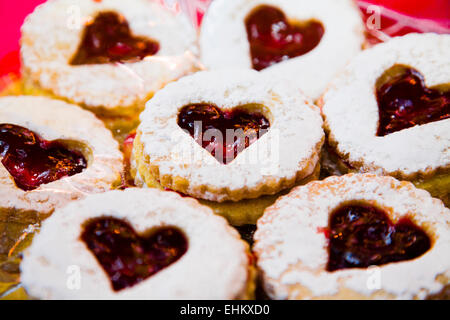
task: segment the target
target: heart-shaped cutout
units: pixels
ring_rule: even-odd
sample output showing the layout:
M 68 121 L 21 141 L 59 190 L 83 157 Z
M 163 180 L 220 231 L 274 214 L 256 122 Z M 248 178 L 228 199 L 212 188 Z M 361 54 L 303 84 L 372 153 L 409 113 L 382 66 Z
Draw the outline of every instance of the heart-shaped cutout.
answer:
M 376 93 L 379 111 L 379 123 L 377 136 L 384 136 L 394 132 L 409 128 L 417 125 L 421 125 L 450 118 L 450 86 L 431 88 L 426 88 L 423 75 L 418 71 L 405 65 L 395 65 L 389 69 L 377 80 L 376 87 Z
M 111 217 L 101 217 L 90 220 L 84 225 L 84 229 L 81 235 L 81 239 L 94 255 L 109 277 L 114 291 L 118 291 L 136 284 L 144 280 L 172 264 L 185 254 L 188 248 L 188 243 L 187 239 L 181 231 L 173 227 L 161 227 L 144 235 L 138 235 L 132 227 L 125 221 Z
M 329 258 L 326 271 L 332 271 L 349 268 L 366 268 L 372 265 L 382 265 L 388 263 L 414 259 L 420 256 L 430 249 L 431 245 L 430 239 L 426 233 L 408 218 L 403 218 L 394 225 L 385 212 L 372 206 L 363 204 L 350 204 L 341 207 L 334 211 L 330 217 L 328 235 L 329 233 Z
M 303 55 L 314 49 L 319 43 L 324 33 L 324 26 L 319 22 L 314 20 L 310 20 L 303 22 L 290 22 L 282 11 L 275 7 L 267 5 L 261 5 L 254 9 L 247 17 L 245 21 L 247 35 L 250 46 L 250 52 L 252 60 L 253 68 L 258 71 L 280 62 Z
M 81 172 L 87 167 L 87 162 L 83 155 L 78 151 L 68 149 L 59 141 L 47 141 L 42 139 L 35 133 L 25 128 L 11 124 L 0 124 L 0 157 L 2 157 L 2 163 L 11 175 L 19 188 L 26 191 L 37 189 L 40 185 L 55 181 L 67 176 L 71 176 Z
M 247 112 L 245 107 L 237 107 L 230 111 L 224 112 L 216 106 L 211 104 L 194 104 L 183 107 L 178 115 L 178 125 L 183 129 L 187 130 L 191 136 L 196 142 L 212 154 L 219 163 L 228 164 L 235 159 L 237 155 L 256 141 L 269 130 L 270 124 L 267 118 L 259 112 Z
M 117 62 L 128 62 L 139 61 L 148 56 L 156 54 L 159 50 L 159 44 L 157 41 L 143 37 L 134 36 L 131 32 L 128 23 L 124 17 L 114 12 L 101 12 L 96 17 L 93 22 L 86 26 L 82 38 L 82 40 L 76 53 L 70 62 L 71 65 L 102 64 Z

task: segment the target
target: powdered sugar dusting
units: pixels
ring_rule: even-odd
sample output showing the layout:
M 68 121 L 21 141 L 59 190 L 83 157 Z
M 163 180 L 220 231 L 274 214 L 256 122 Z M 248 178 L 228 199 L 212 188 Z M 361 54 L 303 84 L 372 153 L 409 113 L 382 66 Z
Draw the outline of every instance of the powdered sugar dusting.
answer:
M 310 97 L 315 100 L 321 95 L 330 81 L 345 65 L 349 60 L 361 50 L 364 40 L 364 28 L 360 13 L 354 2 L 350 0 L 322 0 L 318 1 L 298 0 L 294 1 L 288 0 L 215 0 L 211 5 L 203 20 L 200 37 L 201 58 L 206 67 L 213 69 L 232 67 L 251 69 L 252 65 L 248 40 L 244 22 L 248 14 L 256 7 L 263 4 L 272 5 L 281 9 L 290 20 L 306 21 L 311 19 L 315 19 L 321 22 L 325 29 L 325 33 L 318 46 L 307 54 L 277 64 L 262 71 L 280 79 L 288 79 L 301 89 Z
M 83 0 L 51 0 L 38 7 L 26 20 L 22 28 L 21 51 L 24 75 L 43 88 L 51 91 L 57 95 L 87 106 L 109 109 L 120 107 L 133 107 L 167 83 L 176 79 L 193 70 L 197 53 L 196 42 L 196 33 L 189 21 L 182 13 L 176 15 L 155 2 L 140 0 L 133 1 L 133 5 L 121 0 L 105 0 L 101 1 Z M 157 54 L 138 62 L 119 64 L 107 64 L 72 66 L 68 63 L 78 48 L 85 23 L 93 19 L 100 11 L 114 11 L 126 17 L 133 34 L 157 40 L 161 46 Z
M 236 201 L 246 198 L 255 198 L 263 194 L 278 193 L 281 189 L 294 185 L 295 181 L 310 175 L 317 164 L 319 151 L 322 145 L 324 136 L 320 114 L 317 107 L 312 104 L 297 90 L 287 83 L 274 81 L 254 71 L 248 70 L 200 72 L 170 84 L 160 91 L 147 103 L 145 111 L 141 115 L 141 123 L 138 129 L 145 155 L 149 157 L 151 164 L 158 168 L 158 179 L 163 186 L 185 193 L 198 198 L 216 201 L 232 200 Z M 254 143 L 243 151 L 228 165 L 222 165 L 177 125 L 178 112 L 182 107 L 196 103 L 212 103 L 224 110 L 230 110 L 238 106 L 257 105 L 261 107 L 260 111 L 268 118 L 271 124 L 269 131 Z M 189 186 L 182 190 L 175 184 L 171 184 L 172 180 L 164 179 L 168 176 L 189 180 Z M 187 155 L 182 150 L 189 151 Z
M 4 166 L 0 164 L 0 208 L 7 210 L 15 210 L 19 212 L 32 210 L 36 211 L 44 217 L 52 212 L 55 207 L 60 207 L 72 200 L 82 197 L 88 193 L 104 192 L 112 188 L 114 184 L 119 183 L 123 164 L 123 156 L 119 149 L 117 141 L 113 139 L 111 132 L 105 128 L 103 123 L 91 113 L 80 108 L 62 101 L 42 97 L 23 96 L 19 97 L 4 97 L 0 99 L 0 123 L 7 123 L 21 126 L 35 132 L 46 140 L 62 140 L 71 141 L 83 145 L 87 149 L 82 151 L 88 162 L 88 167 L 78 174 L 45 184 L 32 191 L 24 191 L 16 186 L 13 179 Z
M 351 174 L 340 177 L 331 177 L 323 181 L 312 182 L 305 186 L 297 187 L 266 210 L 264 215 L 258 222 L 254 249 L 258 257 L 258 267 L 262 270 L 267 287 L 272 288 L 273 298 L 296 298 L 290 290 L 298 285 L 305 287 L 310 293 L 302 298 L 309 298 L 334 295 L 344 288 L 352 290 L 366 296 L 370 296 L 382 290 L 387 294 L 399 299 L 423 298 L 442 289 L 442 284 L 435 279 L 439 275 L 450 276 L 450 257 L 446 254 L 450 249 L 450 210 L 444 207 L 441 201 L 433 198 L 424 190 L 416 189 L 411 183 L 398 181 L 393 178 L 377 176 L 370 174 Z M 434 242 L 431 249 L 420 257 L 413 260 L 387 264 L 379 267 L 381 283 L 379 288 L 372 288 L 366 284 L 370 275 L 367 269 L 347 269 L 331 272 L 325 270 L 328 259 L 328 241 L 321 229 L 328 227 L 329 214 L 343 202 L 359 200 L 379 207 L 387 212 L 394 223 L 406 215 L 419 226 L 425 229 Z
M 397 64 L 406 65 L 416 69 L 423 74 L 427 86 L 433 86 L 441 84 L 450 84 L 450 65 L 448 55 L 450 48 L 450 35 L 424 34 L 411 34 L 406 36 L 393 39 L 386 43 L 378 45 L 362 53 L 348 66 L 346 70 L 333 84 L 324 97 L 323 113 L 325 118 L 325 127 L 330 133 L 329 137 L 332 144 L 336 144 L 338 153 L 342 156 L 348 157 L 347 161 L 354 167 L 364 172 L 374 172 L 395 175 L 396 177 L 408 179 L 413 178 L 418 174 L 427 173 L 441 169 L 450 168 L 450 119 L 438 121 L 412 127 L 381 137 L 376 136 L 379 118 L 378 111 L 378 105 L 375 94 L 375 84 L 378 78 L 388 69 Z
M 30 248 L 26 250 L 21 267 L 21 280 L 28 293 L 32 296 L 45 299 L 222 299 L 244 298 L 247 290 L 248 270 L 247 245 L 240 238 L 238 232 L 226 224 L 226 220 L 213 214 L 209 208 L 199 205 L 196 200 L 184 198 L 173 192 L 164 192 L 154 189 L 128 189 L 124 191 L 116 191 L 90 196 L 81 201 L 71 203 L 63 209 L 55 212 L 51 218 L 45 221 L 39 234 L 36 235 Z M 108 216 L 128 221 L 138 234 L 159 226 L 175 226 L 184 232 L 188 240 L 188 250 L 178 261 L 136 285 L 117 292 L 112 290 L 110 280 L 94 256 L 79 238 L 84 223 L 90 218 Z M 70 290 L 67 285 L 67 268 L 72 265 L 78 266 L 80 271 L 81 285 L 78 290 Z

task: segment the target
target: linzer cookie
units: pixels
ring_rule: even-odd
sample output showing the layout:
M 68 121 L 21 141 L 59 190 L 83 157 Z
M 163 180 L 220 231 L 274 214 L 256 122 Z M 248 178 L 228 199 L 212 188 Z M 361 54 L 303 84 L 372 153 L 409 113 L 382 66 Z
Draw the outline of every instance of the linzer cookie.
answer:
M 305 186 L 297 187 L 266 210 L 263 217 L 258 221 L 254 249 L 266 292 L 272 299 L 419 299 L 444 297 L 450 285 L 450 212 L 439 199 L 432 198 L 427 191 L 415 188 L 411 182 L 401 182 L 391 177 L 383 177 L 370 174 L 349 174 L 339 177 L 330 177 L 322 181 L 314 181 Z
M 286 83 L 273 81 L 254 71 L 222 71 L 200 72 L 170 84 L 160 91 L 147 103 L 145 111 L 141 115 L 141 123 L 138 128 L 133 150 L 133 172 L 137 185 L 169 189 L 199 199 L 201 203 L 211 206 L 215 212 L 228 218 L 233 225 L 252 224 L 279 195 L 296 185 L 317 179 L 320 168 L 319 155 L 324 139 L 320 114 L 317 108 L 295 88 Z
M 103 192 L 120 185 L 123 159 L 118 144 L 113 138 L 110 131 L 105 128 L 102 122 L 89 112 L 65 102 L 48 98 L 23 96 L 24 97 L 5 97 L 0 99 L 0 220 L 27 223 L 37 222 L 51 214 L 55 208 L 60 207 L 73 200 L 83 197 L 87 194 Z
M 155 92 L 166 84 L 194 70 L 194 57 L 196 53 L 196 34 L 191 24 L 182 13 L 177 14 L 154 2 L 143 0 L 135 0 L 132 4 L 119 0 L 53 0 L 40 5 L 32 14 L 27 17 L 22 27 L 21 49 L 22 69 L 26 92 L 34 94 L 46 93 L 79 104 L 101 116 L 111 128 L 124 131 L 136 125 L 138 115 L 145 103 Z
M 228 225 L 226 220 L 213 214 L 211 210 L 192 199 L 184 198 L 173 192 L 136 188 L 123 191 L 114 191 L 90 196 L 83 200 L 72 203 L 57 212 L 43 224 L 40 233 L 36 235 L 31 246 L 26 250 L 21 267 L 21 280 L 28 294 L 35 298 L 46 299 L 247 299 L 253 297 L 254 283 L 254 273 L 247 244 L 240 239 L 238 232 Z M 67 280 L 70 272 L 78 272 L 79 282 Z
M 450 36 L 433 34 L 410 34 L 376 46 L 364 52 L 353 61 L 331 87 L 322 100 L 325 127 L 328 134 L 329 154 L 342 172 L 373 172 L 411 181 L 418 187 L 426 189 L 434 196 L 440 198 L 449 206 L 450 175 L 450 67 L 447 50 L 450 46 Z
M 363 34 L 364 26 L 358 9 L 352 0 L 320 0 L 316 1 L 300 0 L 214 0 L 205 16 L 201 29 L 200 42 L 202 61 L 206 67 L 211 69 L 235 67 L 239 68 L 261 70 L 273 77 L 285 78 L 294 83 L 307 95 L 314 99 L 318 98 L 335 75 L 340 72 L 347 62 L 362 49 L 364 38 Z

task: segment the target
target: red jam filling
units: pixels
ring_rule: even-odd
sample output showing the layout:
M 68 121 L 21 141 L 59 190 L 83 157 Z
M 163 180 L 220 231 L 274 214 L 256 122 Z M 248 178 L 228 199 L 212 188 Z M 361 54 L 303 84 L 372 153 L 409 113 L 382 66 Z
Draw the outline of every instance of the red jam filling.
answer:
M 284 13 L 279 9 L 275 7 L 266 5 L 261 5 L 250 13 L 245 22 L 252 60 L 253 68 L 258 71 L 285 60 L 303 55 L 312 50 L 318 45 L 324 33 L 324 26 L 319 22 L 312 20 L 300 23 L 289 22 Z
M 122 149 L 124 157 L 124 169 L 122 173 L 122 184 L 120 188 L 121 189 L 125 189 L 131 187 L 135 187 L 134 178 L 131 174 L 131 160 L 133 145 L 136 136 L 136 132 L 134 131 L 130 133 L 129 133 L 127 137 L 125 139 L 122 145 Z
M 98 14 L 94 21 L 85 28 L 80 45 L 77 52 L 69 64 L 73 65 L 102 64 L 117 62 L 126 62 L 139 61 L 148 56 L 156 54 L 159 50 L 159 43 L 154 40 L 142 37 L 132 35 L 128 23 L 124 17 L 114 12 L 103 12 Z
M 172 264 L 185 254 L 188 248 L 188 241 L 182 232 L 176 228 L 172 227 L 162 227 L 146 235 L 138 235 L 132 227 L 125 221 L 110 217 L 100 217 L 87 222 L 81 235 L 81 238 L 99 262 L 109 277 L 114 291 L 118 291 L 135 285 L 151 276 Z
M 424 231 L 417 226 L 409 218 L 404 218 L 393 225 L 386 213 L 369 205 L 347 205 L 338 209 L 331 215 L 329 225 L 329 259 L 326 271 L 332 271 L 349 268 L 366 268 L 372 265 L 382 265 L 388 263 L 414 259 L 420 256 L 430 249 L 431 245 L 430 239 Z
M 450 117 L 450 90 L 442 91 L 426 87 L 422 74 L 416 70 L 405 66 L 396 65 L 387 71 L 380 79 L 388 79 L 378 86 L 376 92 L 379 109 L 379 125 L 377 135 L 382 136 L 398 131 L 418 125 L 422 125 L 427 123 L 446 119 Z M 393 72 L 393 70 L 400 70 L 393 76 L 388 76 L 389 72 Z
M 35 133 L 25 128 L 11 124 L 0 124 L 0 157 L 2 157 L 2 163 L 11 175 L 19 188 L 26 191 L 32 190 L 37 188 L 41 185 L 55 181 L 67 176 L 71 176 L 81 172 L 87 167 L 87 161 L 80 152 L 67 149 L 61 142 L 55 141 L 47 141 L 42 139 Z
M 240 234 L 242 239 L 245 241 L 251 246 L 253 245 L 254 241 L 253 236 L 254 238 L 254 234 L 256 231 L 256 225 L 248 224 L 244 225 L 235 227 L 238 231 Z
M 252 144 L 268 131 L 270 124 L 268 120 L 261 113 L 247 113 L 246 111 L 239 109 L 224 112 L 214 105 L 208 104 L 196 104 L 185 106 L 180 112 L 178 116 L 178 125 L 183 129 L 187 130 L 197 143 L 207 150 L 222 164 L 228 164 L 236 158 L 237 154 Z

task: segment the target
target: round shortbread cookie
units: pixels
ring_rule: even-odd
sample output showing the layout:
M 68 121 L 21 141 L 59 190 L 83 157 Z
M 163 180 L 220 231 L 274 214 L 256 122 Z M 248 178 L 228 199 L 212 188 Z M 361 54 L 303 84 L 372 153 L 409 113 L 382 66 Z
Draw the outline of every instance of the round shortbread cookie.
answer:
M 83 155 L 87 163 L 87 167 L 75 175 L 67 176 L 55 181 L 43 184 L 32 190 L 25 190 L 18 187 L 10 173 L 2 163 L 0 167 L 0 203 L 1 213 L 0 218 L 4 221 L 35 222 L 50 215 L 56 207 L 61 207 L 73 200 L 83 197 L 87 194 L 107 191 L 120 184 L 123 167 L 123 157 L 117 142 L 113 138 L 110 131 L 105 128 L 102 122 L 91 113 L 80 108 L 62 101 L 41 97 L 21 96 L 23 97 L 4 97 L 0 99 L 0 124 L 19 126 L 31 131 L 47 141 L 58 141 L 69 148 L 77 151 Z M 2 161 L 7 155 L 6 144 L 2 145 Z M 33 159 L 38 162 L 43 159 Z M 19 163 L 16 168 L 22 168 Z M 2 139 L 6 134 L 2 132 Z
M 446 195 L 433 190 L 433 186 L 423 184 L 436 177 L 441 189 L 448 190 L 450 183 L 448 176 L 450 168 L 450 120 L 448 116 L 450 105 L 450 67 L 448 53 L 450 46 L 450 35 L 424 34 L 410 34 L 406 36 L 396 38 L 367 50 L 360 54 L 333 83 L 321 101 L 329 145 L 349 171 L 373 172 L 411 181 L 424 185 L 434 195 L 444 199 Z M 392 117 L 383 116 L 386 111 L 380 105 L 378 94 L 382 85 L 404 73 L 408 69 L 413 70 L 415 78 L 409 76 L 411 85 L 394 104 L 398 104 L 400 109 Z M 420 110 L 414 97 L 417 93 L 413 91 L 422 77 L 427 95 L 436 97 L 439 90 L 443 96 L 430 101 L 436 105 L 443 103 L 440 110 L 433 110 L 433 114 L 441 112 L 441 117 L 431 122 L 421 120 L 431 115 L 427 109 Z M 408 112 L 417 117 L 409 120 L 408 127 L 391 128 L 408 116 Z M 392 131 L 387 133 L 379 133 L 386 127 Z
M 361 50 L 364 42 L 364 26 L 358 8 L 352 0 L 319 0 L 315 1 L 301 0 L 215 0 L 209 8 L 202 23 L 200 38 L 201 60 L 206 67 L 212 69 L 236 67 L 236 68 L 249 69 L 253 68 L 251 49 L 247 33 L 245 20 L 254 10 L 263 5 L 279 9 L 286 15 L 287 21 L 294 25 L 302 26 L 309 21 L 316 21 L 322 24 L 324 32 L 317 46 L 305 54 L 287 59 L 266 68 L 261 72 L 267 73 L 272 77 L 287 79 L 292 82 L 308 96 L 315 100 L 320 97 L 333 77 L 340 72 L 347 62 Z M 281 36 L 281 32 L 272 27 L 272 33 L 275 40 Z M 291 41 L 287 36 L 286 41 Z M 269 52 L 275 52 L 275 48 Z
M 168 83 L 194 70 L 196 50 L 196 31 L 182 12 L 177 14 L 154 2 L 143 0 L 135 0 L 132 4 L 119 0 L 105 0 L 101 1 L 85 0 L 51 0 L 39 6 L 26 19 L 22 27 L 21 52 L 23 73 L 25 81 L 48 91 L 57 96 L 82 105 L 100 114 L 116 115 L 133 114 L 141 110 L 146 100 L 156 91 Z M 139 37 L 158 42 L 158 49 L 156 53 L 134 61 L 124 61 L 124 63 L 93 63 L 72 65 L 71 62 L 81 46 L 86 29 L 96 23 L 96 19 L 103 13 L 115 13 L 120 22 L 128 24 L 130 37 Z M 120 53 L 130 50 L 120 41 L 117 47 L 107 50 Z M 125 27 L 123 25 L 116 30 L 114 25 L 104 32 L 122 32 Z M 103 43 L 98 44 L 93 40 L 93 45 L 103 46 Z
M 321 117 L 317 108 L 295 88 L 284 82 L 272 81 L 255 71 L 246 70 L 200 72 L 170 84 L 160 91 L 147 103 L 145 111 L 141 115 L 141 123 L 138 128 L 133 151 L 136 164 L 142 178 L 150 185 L 155 181 L 164 187 L 201 199 L 219 202 L 230 200 L 234 201 L 257 198 L 263 195 L 274 194 L 293 186 L 313 173 L 319 161 L 319 155 L 324 139 Z M 267 132 L 237 155 L 230 163 L 225 164 L 220 162 L 209 152 L 194 140 L 192 136 L 181 128 L 177 121 L 184 107 L 205 104 L 217 106 L 228 118 L 234 112 L 242 111 L 250 113 L 255 118 L 264 116 L 270 124 Z
M 247 244 L 241 240 L 238 232 L 228 225 L 224 219 L 213 214 L 209 208 L 199 205 L 196 200 L 183 198 L 174 192 L 165 192 L 154 189 L 133 189 L 116 191 L 90 196 L 83 200 L 72 203 L 57 212 L 49 219 L 45 221 L 39 234 L 35 236 L 32 245 L 25 251 L 21 269 L 21 281 L 27 292 L 35 298 L 48 299 L 243 299 L 252 297 L 253 280 Z M 185 238 L 187 250 L 176 260 L 155 273 L 119 290 L 113 289 L 112 282 L 137 271 L 128 265 L 119 266 L 120 261 L 128 261 L 122 256 L 115 258 L 117 268 L 113 277 L 108 276 L 96 254 L 87 245 L 84 236 L 90 222 L 102 218 L 118 220 L 128 224 L 134 231 L 119 232 L 115 233 L 126 237 L 135 232 L 143 240 L 165 228 L 176 228 Z M 70 270 L 77 272 L 79 282 L 70 282 Z M 157 242 L 162 247 L 171 242 L 162 236 Z M 101 241 L 102 232 L 92 232 L 90 236 Z M 132 269 L 124 275 L 119 272 L 125 268 Z M 108 247 L 109 255 L 115 255 L 116 251 Z M 139 254 L 145 254 L 151 251 L 138 249 Z M 128 245 L 121 243 L 121 250 L 127 250 Z M 104 244 L 108 246 L 119 240 L 115 239 Z M 178 247 L 174 245 L 169 253 L 176 251 Z M 139 265 L 139 258 L 134 262 Z M 150 264 L 157 262 L 151 259 Z M 159 254 L 154 254 L 156 260 Z M 76 290 L 71 287 L 77 285 Z
M 331 177 L 321 181 L 312 182 L 305 186 L 297 187 L 266 210 L 264 216 L 258 221 L 254 249 L 257 256 L 257 264 L 262 274 L 265 290 L 272 299 L 422 299 L 441 292 L 450 284 L 450 258 L 447 253 L 450 249 L 450 212 L 439 199 L 432 198 L 428 192 L 415 188 L 411 182 L 401 182 L 391 177 L 384 177 L 371 174 L 351 174 L 339 177 Z M 431 242 L 430 248 L 420 255 L 408 260 L 402 259 L 367 267 L 349 267 L 329 270 L 331 236 L 341 237 L 330 228 L 332 213 L 342 206 L 356 203 L 382 210 L 396 227 L 405 218 L 426 233 Z M 375 232 L 382 229 L 380 225 L 371 225 L 373 234 L 363 238 L 368 247 L 376 237 Z M 356 256 L 344 255 L 344 258 L 353 263 L 359 263 Z M 389 231 L 385 243 L 389 245 L 389 237 L 394 242 L 394 231 Z M 355 244 L 351 241 L 350 248 L 354 248 Z

